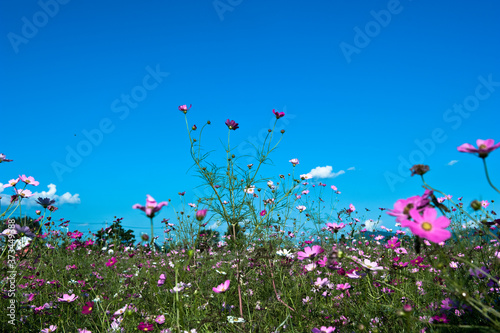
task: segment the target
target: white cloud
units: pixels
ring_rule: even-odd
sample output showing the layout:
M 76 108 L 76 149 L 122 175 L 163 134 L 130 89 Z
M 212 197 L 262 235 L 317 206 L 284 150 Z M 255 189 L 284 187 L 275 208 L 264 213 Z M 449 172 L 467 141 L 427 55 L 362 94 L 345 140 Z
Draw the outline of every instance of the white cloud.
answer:
M 457 163 L 459 161 L 457 160 L 453 160 L 449 162 L 448 165 L 451 166 Z
M 377 225 L 382 221 L 380 221 L 366 220 L 364 223 L 366 229 L 371 232 L 375 230 Z
M 333 172 L 332 170 L 333 170 L 332 166 L 326 166 L 324 167 L 317 167 L 313 169 L 308 173 L 311 177 L 320 179 L 329 178 L 334 178 L 339 176 L 345 173 L 345 171 L 341 170 L 337 172 Z
M 350 167 L 346 170 L 351 171 L 355 170 L 355 169 L 354 165 L 353 167 Z
M 56 201 L 54 205 L 59 206 L 65 204 L 80 204 L 81 202 L 78 194 L 72 194 L 68 192 L 61 195 L 56 195 L 57 189 L 56 184 L 48 184 L 48 191 L 34 192 L 32 197 L 22 200 L 22 204 L 29 207 L 38 206 L 36 202 L 39 197 L 52 199 Z M 7 206 L 10 202 L 10 193 L 8 196 L 4 191 L 1 201 L 2 206 Z M 29 186 L 27 189 L 33 191 L 33 187 Z M 4 190 L 2 186 L 0 193 Z

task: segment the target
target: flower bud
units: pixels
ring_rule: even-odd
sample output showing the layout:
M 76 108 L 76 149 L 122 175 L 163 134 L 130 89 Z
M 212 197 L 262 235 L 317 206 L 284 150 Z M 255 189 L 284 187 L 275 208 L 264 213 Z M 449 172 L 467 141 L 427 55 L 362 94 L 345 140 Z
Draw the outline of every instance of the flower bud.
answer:
M 38 215 L 42 214 L 41 213 L 41 211 L 40 210 L 36 210 L 35 214 L 36 213 Z
M 192 129 L 194 132 L 197 128 L 197 126 L 195 125 L 194 126 L 193 124 Z
M 196 218 L 198 221 L 202 221 L 206 216 L 207 212 L 207 209 L 201 209 L 203 210 L 198 210 L 196 214 Z
M 475 200 L 471 202 L 471 207 L 476 211 L 480 210 L 482 206 L 480 201 L 476 200 Z

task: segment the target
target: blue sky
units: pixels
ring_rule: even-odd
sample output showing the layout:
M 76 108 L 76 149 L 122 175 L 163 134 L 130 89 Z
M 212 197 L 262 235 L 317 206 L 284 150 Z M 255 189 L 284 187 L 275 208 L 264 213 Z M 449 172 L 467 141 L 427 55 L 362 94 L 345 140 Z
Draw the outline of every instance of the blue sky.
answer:
M 180 209 L 178 192 L 186 191 L 186 202 L 195 202 L 199 180 L 194 175 L 183 114 L 176 109 L 181 104 L 194 104 L 188 114 L 190 123 L 200 125 L 210 120 L 212 125 L 205 133 L 206 147 L 214 150 L 214 159 L 225 156 L 219 140 L 227 139 L 226 118 L 235 119 L 241 128 L 231 134 L 231 143 L 242 144 L 236 154 L 247 153 L 244 142 L 258 142 L 273 121 L 272 108 L 287 113 L 277 124 L 287 132 L 272 159 L 275 164 L 261 175 L 269 178 L 291 171 L 290 158 L 300 159 L 296 173 L 309 173 L 313 168 L 330 166 L 339 176 L 312 181 L 335 185 L 341 191 L 339 208 L 354 203 L 361 219 L 378 218 L 378 207 L 390 207 L 398 199 L 423 193 L 420 180 L 407 171 L 415 163 L 428 164 L 432 169 L 425 177 L 430 184 L 456 197 L 463 196 L 466 203 L 474 199 L 492 200 L 499 196 L 487 185 L 480 158 L 457 152 L 459 144 L 490 138 L 499 141 L 500 79 L 500 4 L 494 0 L 477 2 L 431 1 L 258 1 L 236 0 L 198 1 L 93 1 L 61 0 L 17 1 L 0 3 L 1 55 L 0 103 L 2 131 L 0 151 L 15 162 L 0 164 L 0 182 L 5 183 L 21 174 L 31 175 L 41 183 L 36 189 L 58 199 L 55 218 L 71 219 L 70 229 L 97 230 L 116 216 L 124 218 L 123 225 L 139 233 L 149 231 L 149 220 L 131 206 L 136 203 L 144 204 L 148 193 L 160 202 L 172 198 L 171 206 Z M 500 151 L 488 156 L 492 180 L 500 185 Z M 174 219 L 173 207 L 161 211 L 155 227 L 159 233 L 161 217 Z M 382 214 L 383 225 L 392 228 L 395 219 Z M 6 199 L 12 192 L 8 187 L 1 195 Z

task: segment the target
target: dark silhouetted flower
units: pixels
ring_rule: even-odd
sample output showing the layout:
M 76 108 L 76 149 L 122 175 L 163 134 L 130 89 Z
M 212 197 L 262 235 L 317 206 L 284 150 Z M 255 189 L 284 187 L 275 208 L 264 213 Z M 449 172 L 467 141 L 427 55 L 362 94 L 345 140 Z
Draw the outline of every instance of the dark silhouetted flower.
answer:
M 237 123 L 233 120 L 231 120 L 227 119 L 225 123 L 228 127 L 231 130 L 235 130 L 239 128 L 239 124 Z
M 51 205 L 55 203 L 55 200 L 48 198 L 42 198 L 40 197 L 35 201 L 44 208 L 46 208 Z

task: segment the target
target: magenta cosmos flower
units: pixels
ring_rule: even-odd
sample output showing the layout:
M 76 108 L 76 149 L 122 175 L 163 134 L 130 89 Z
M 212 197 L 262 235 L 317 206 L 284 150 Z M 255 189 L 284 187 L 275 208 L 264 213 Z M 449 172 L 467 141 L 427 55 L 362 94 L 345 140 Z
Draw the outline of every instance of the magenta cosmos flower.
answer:
M 410 209 L 410 215 L 413 221 L 403 221 L 405 227 L 409 227 L 413 234 L 435 243 L 439 243 L 447 240 L 451 237 L 451 233 L 448 230 L 444 229 L 450 225 L 450 220 L 443 216 L 437 218 L 437 212 L 434 208 L 426 207 L 421 215 L 417 209 Z
M 112 257 L 107 263 L 106 261 L 106 266 L 109 267 L 110 267 L 116 264 L 117 261 L 115 257 Z
M 479 157 L 483 158 L 487 157 L 489 153 L 496 149 L 500 147 L 500 142 L 496 144 L 494 144 L 494 140 L 492 139 L 483 140 L 479 138 L 476 142 L 478 148 L 476 148 L 470 144 L 466 143 L 463 144 L 457 148 L 459 152 L 476 153 L 477 153 Z
M 276 118 L 277 119 L 278 119 L 285 116 L 285 113 L 283 112 L 274 111 L 276 110 L 274 109 L 271 111 L 275 114 Z
M 239 124 L 237 123 L 233 120 L 231 120 L 227 119 L 225 123 L 228 126 L 229 130 L 235 130 L 239 128 Z
M 154 325 L 149 323 L 144 322 L 140 322 L 140 323 L 137 328 L 138 330 L 143 331 L 152 331 L 154 329 Z
M 306 247 L 305 246 L 304 251 L 299 251 L 297 254 L 299 260 L 303 260 L 307 258 L 313 258 L 318 255 L 324 252 L 324 249 L 320 248 L 322 247 L 318 245 L 314 245 L 311 247 Z
M 230 280 L 226 280 L 226 281 L 218 286 L 213 288 L 213 291 L 216 293 L 222 293 L 228 290 L 230 285 Z
M 179 111 L 184 112 L 182 113 L 186 114 L 188 110 L 192 107 L 192 105 L 191 103 L 189 107 L 186 106 L 188 105 L 182 105 L 178 107 Z
M 81 313 L 84 314 L 88 314 L 92 313 L 93 307 L 94 307 L 94 303 L 92 302 L 86 302 L 86 305 L 83 306 L 83 309 Z
M 153 197 L 148 194 L 146 202 L 146 206 L 142 206 L 138 204 L 133 205 L 132 209 L 139 209 L 145 212 L 148 217 L 154 217 L 156 213 L 160 211 L 163 206 L 167 206 L 169 202 L 163 202 L 157 203 Z
M 387 214 L 393 216 L 397 217 L 395 221 L 401 223 L 406 220 L 410 217 L 409 213 L 411 209 L 416 209 L 420 211 L 430 203 L 430 200 L 425 196 L 414 196 L 407 199 L 403 199 L 397 200 L 394 206 L 393 210 L 387 211 Z

